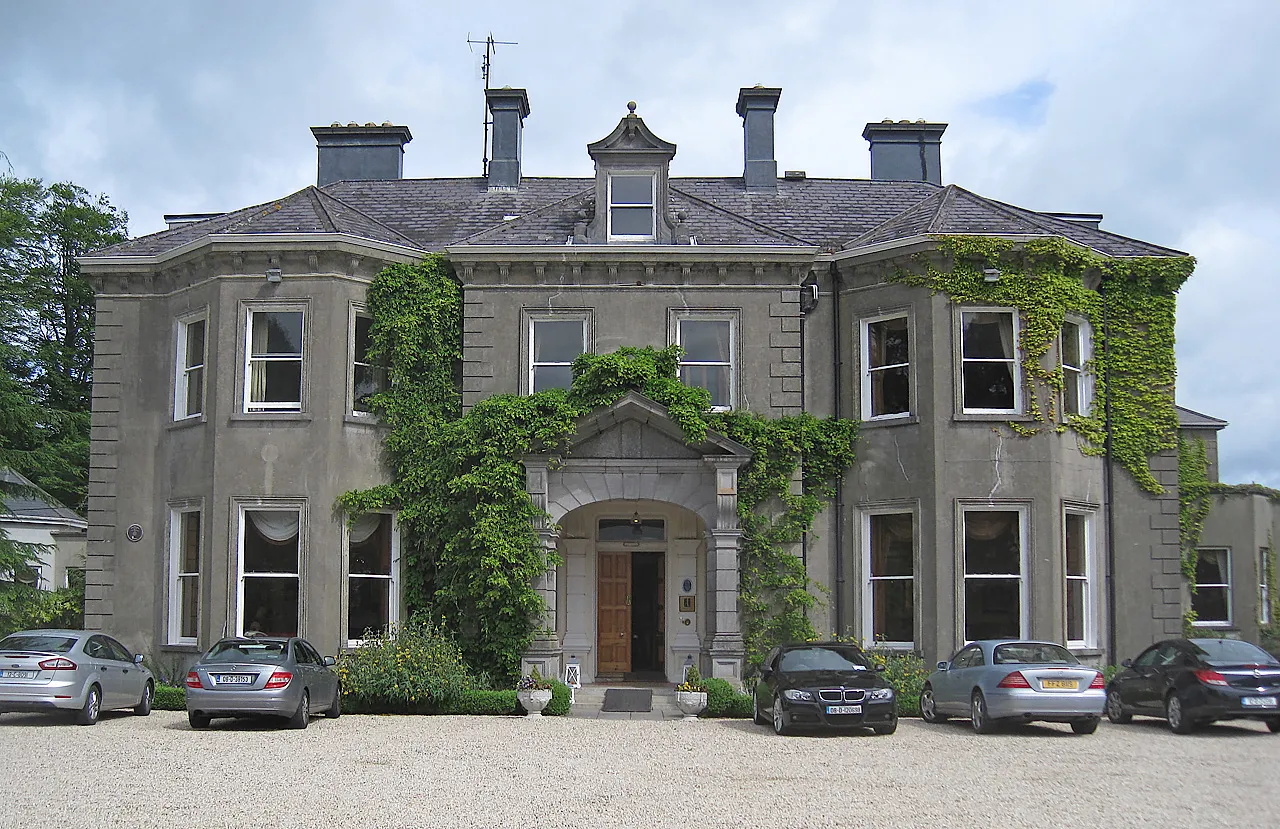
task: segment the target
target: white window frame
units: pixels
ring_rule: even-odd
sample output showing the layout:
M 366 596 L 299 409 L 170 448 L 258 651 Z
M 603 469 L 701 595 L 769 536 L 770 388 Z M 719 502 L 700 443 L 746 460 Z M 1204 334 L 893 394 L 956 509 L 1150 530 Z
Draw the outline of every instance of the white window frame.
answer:
M 169 577 L 167 639 L 168 644 L 183 645 L 195 645 L 198 641 L 200 629 L 200 583 L 204 560 L 204 540 L 205 526 L 203 510 L 199 503 L 186 502 L 170 505 L 169 536 Z M 182 568 L 184 558 L 183 549 L 184 534 L 183 519 L 184 515 L 195 515 L 199 523 L 197 546 L 197 570 L 185 572 Z M 182 631 L 182 612 L 185 581 L 193 581 L 196 594 L 196 630 L 194 636 L 183 636 Z
M 207 368 L 209 348 L 209 327 L 207 310 L 199 313 L 180 318 L 177 323 L 173 417 L 174 421 L 178 421 L 202 417 L 207 405 Z M 189 328 L 198 323 L 204 325 L 203 350 L 198 365 L 186 366 Z M 187 410 L 188 393 L 192 383 L 192 374 L 199 371 L 200 401 L 200 410 L 193 412 Z
M 864 646 L 897 650 L 912 650 L 915 646 L 915 637 L 918 626 L 918 587 L 916 575 L 919 569 L 919 523 L 914 509 L 895 506 L 862 510 L 862 560 L 865 577 L 863 581 L 863 613 L 862 626 Z M 912 522 L 912 576 L 874 576 L 872 564 L 872 518 L 886 515 L 909 515 Z M 877 641 L 875 627 L 874 587 L 877 582 L 906 581 L 911 583 L 913 601 L 912 626 L 913 639 L 909 641 Z
M 1260 625 L 1267 625 L 1271 623 L 1271 586 L 1268 580 L 1269 567 L 1268 566 L 1272 552 L 1269 547 L 1259 547 L 1259 571 L 1258 579 L 1259 583 L 1259 605 L 1258 620 Z
M 1234 613 L 1233 602 L 1232 570 L 1233 562 L 1232 550 L 1228 547 L 1206 547 L 1197 549 L 1197 557 L 1207 552 L 1225 552 L 1226 558 L 1225 575 L 1226 583 L 1200 583 L 1197 578 L 1195 585 L 1196 592 L 1202 588 L 1219 589 L 1225 589 L 1226 593 L 1225 605 L 1227 618 L 1223 620 L 1204 620 L 1197 618 L 1193 623 L 1194 627 L 1217 628 L 1228 628 L 1233 626 Z
M 304 305 L 279 304 L 267 306 L 251 306 L 245 309 L 244 358 L 243 364 L 244 378 L 241 411 L 247 414 L 256 415 L 277 413 L 294 414 L 304 412 L 307 358 L 307 344 L 309 332 L 308 310 Z M 297 355 L 265 357 L 254 357 L 252 344 L 254 314 L 297 313 L 302 319 L 300 350 Z M 269 362 L 297 362 L 299 366 L 298 400 L 278 402 L 252 402 L 253 365 L 256 361 Z
M 237 584 L 235 619 L 235 635 L 244 636 L 244 615 L 245 605 L 244 592 L 246 579 L 292 578 L 298 582 L 298 606 L 297 635 L 303 635 L 304 609 L 305 597 L 302 590 L 305 553 L 303 541 L 306 531 L 306 510 L 300 505 L 281 505 L 243 502 L 238 505 L 236 578 Z M 246 513 L 251 511 L 258 512 L 292 512 L 298 515 L 298 544 L 296 572 L 288 573 L 255 573 L 250 576 L 246 575 L 244 563 L 246 529 L 248 520 Z
M 578 311 L 559 313 L 527 313 L 525 345 L 527 356 L 525 378 L 527 394 L 534 394 L 534 380 L 537 367 L 545 367 L 572 366 L 572 362 L 535 362 L 535 334 L 536 324 L 540 322 L 580 322 L 583 341 L 582 353 L 588 353 L 591 349 L 591 323 L 590 314 Z
M 606 187 L 608 202 L 606 209 L 606 216 L 608 239 L 612 242 L 652 242 L 656 237 L 658 205 L 658 177 L 655 172 L 648 170 L 640 170 L 628 171 L 620 170 L 608 174 Z M 648 205 L 640 204 L 615 204 L 613 200 L 613 181 L 614 177 L 647 177 L 651 179 L 651 201 Z M 650 232 L 646 234 L 614 234 L 613 229 L 613 211 L 614 207 L 633 208 L 647 207 L 650 212 Z
M 388 613 L 387 627 L 392 629 L 399 624 L 400 619 L 401 549 L 398 513 L 391 511 L 374 510 L 373 513 L 391 516 L 390 542 L 391 548 L 391 559 L 390 574 L 386 576 L 370 574 L 351 574 L 350 569 L 350 527 L 344 522 L 343 547 L 345 552 L 344 569 L 346 576 L 344 587 L 344 606 L 349 614 L 350 604 L 350 588 L 352 579 L 389 580 Z M 359 647 L 365 640 L 347 638 L 347 647 Z M 349 617 L 343 619 L 343 630 L 347 631 L 349 627 Z
M 381 368 L 385 372 L 385 366 L 367 361 L 363 362 L 358 361 L 356 352 L 357 344 L 356 328 L 358 320 L 363 319 L 372 321 L 372 316 L 368 309 L 362 305 L 352 304 L 349 315 L 348 336 L 348 352 L 349 356 L 347 385 L 348 403 L 348 414 L 352 417 L 360 419 L 376 419 L 377 415 L 371 411 L 363 411 L 356 408 L 358 401 L 356 395 L 356 367 L 362 366 L 372 370 Z M 383 390 L 387 389 L 384 383 Z
M 1064 354 L 1065 330 L 1060 332 L 1058 345 L 1059 363 L 1062 370 L 1064 389 L 1062 401 L 1062 411 L 1064 416 L 1071 414 L 1088 415 L 1092 409 L 1093 397 L 1093 385 L 1091 376 L 1087 368 L 1092 359 L 1093 331 L 1088 321 L 1068 314 L 1063 323 L 1075 326 L 1078 339 L 1077 350 L 1081 364 L 1070 368 L 1062 358 Z M 1071 382 L 1075 384 L 1078 412 L 1067 412 L 1065 387 Z
M 912 417 L 914 398 L 914 375 L 911 370 L 911 359 L 913 355 L 913 334 L 910 314 L 904 311 L 866 318 L 860 321 L 860 334 L 862 371 L 861 394 L 862 420 L 867 421 L 885 421 Z M 890 364 L 873 368 L 871 364 L 870 327 L 875 324 L 898 319 L 906 320 L 907 332 L 908 363 Z M 873 372 L 899 368 L 905 366 L 908 370 L 908 408 L 906 412 L 877 415 L 872 415 L 872 387 Z
M 969 574 L 967 570 L 967 552 L 965 548 L 966 528 L 965 520 L 968 513 L 999 512 L 1014 512 L 1018 513 L 1019 545 L 1019 627 L 1018 638 L 1029 638 L 1030 610 L 1028 604 L 1029 528 L 1030 508 L 1024 503 L 991 502 L 961 503 L 959 516 L 960 522 L 958 531 L 960 586 L 957 604 L 959 608 L 960 635 L 967 638 L 967 625 L 966 588 L 969 580 L 1012 580 L 1012 574 Z
M 673 314 L 671 323 L 670 342 L 682 346 L 682 324 L 687 321 L 700 322 L 727 322 L 729 326 L 729 361 L 701 361 L 689 360 L 682 354 L 677 370 L 679 378 L 685 366 L 700 367 L 728 367 L 728 379 L 729 399 L 727 405 L 711 405 L 710 412 L 725 412 L 734 409 L 737 404 L 738 366 L 739 358 L 738 337 L 739 325 L 737 312 L 715 310 L 697 311 L 682 310 Z
M 1004 307 L 964 307 L 959 309 L 958 335 L 956 344 L 959 370 L 957 381 L 960 409 L 965 414 L 980 414 L 1015 415 L 1023 413 L 1023 382 L 1021 361 L 1019 355 L 1020 333 L 1020 316 L 1017 309 Z M 1013 407 L 1008 409 L 980 408 L 969 408 L 964 405 L 965 395 L 965 364 L 972 363 L 987 363 L 1006 362 L 1010 364 L 1013 387 Z M 965 316 L 969 314 L 1008 314 L 1012 320 L 1012 359 L 1000 360 L 988 358 L 965 358 L 964 351 Z
M 1096 522 L 1096 511 L 1080 508 L 1068 507 L 1063 510 L 1063 533 L 1062 540 L 1064 591 L 1064 640 L 1069 648 L 1089 649 L 1097 647 L 1098 600 L 1095 532 Z M 1067 569 L 1067 524 L 1070 516 L 1081 518 L 1084 549 L 1084 574 L 1079 576 L 1072 576 Z M 1083 605 L 1081 609 L 1083 627 L 1083 639 L 1069 639 L 1070 629 L 1066 623 L 1069 612 L 1070 593 L 1065 586 L 1074 580 L 1082 584 Z

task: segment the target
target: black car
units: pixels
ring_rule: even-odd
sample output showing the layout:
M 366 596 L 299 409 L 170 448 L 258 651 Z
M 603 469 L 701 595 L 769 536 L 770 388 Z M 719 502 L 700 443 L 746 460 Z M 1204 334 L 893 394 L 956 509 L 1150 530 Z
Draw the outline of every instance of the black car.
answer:
M 874 662 L 858 647 L 843 643 L 803 643 L 777 647 L 767 655 L 754 690 L 754 720 L 756 724 L 772 724 L 776 733 L 782 735 L 801 728 L 825 729 L 871 728 L 880 735 L 894 734 L 898 717 L 894 690 L 881 674 L 883 667 Z
M 1112 723 L 1127 723 L 1134 714 L 1166 718 L 1175 733 L 1185 734 L 1213 721 L 1246 718 L 1263 720 L 1271 732 L 1280 732 L 1280 661 L 1259 647 L 1240 640 L 1210 638 L 1206 639 L 1172 639 L 1156 643 L 1132 660 L 1123 660 L 1125 669 L 1112 679 L 1107 690 L 1106 714 Z

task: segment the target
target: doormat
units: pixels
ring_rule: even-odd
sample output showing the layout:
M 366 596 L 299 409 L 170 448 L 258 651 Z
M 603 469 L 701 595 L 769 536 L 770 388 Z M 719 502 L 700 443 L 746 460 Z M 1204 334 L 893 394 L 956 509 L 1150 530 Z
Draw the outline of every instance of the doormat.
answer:
M 652 691 L 647 689 L 606 689 L 601 712 L 649 712 L 651 709 Z

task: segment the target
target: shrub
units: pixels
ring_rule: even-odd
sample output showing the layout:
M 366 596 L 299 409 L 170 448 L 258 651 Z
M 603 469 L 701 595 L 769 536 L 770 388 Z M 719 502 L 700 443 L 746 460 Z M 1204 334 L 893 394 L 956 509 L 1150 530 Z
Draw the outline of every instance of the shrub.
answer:
M 457 645 L 448 634 L 428 621 L 416 619 L 386 633 L 368 632 L 363 644 L 355 650 L 341 654 L 336 667 L 343 689 L 343 707 L 353 713 L 431 713 L 448 709 L 463 692 L 473 687 L 474 683 Z
M 567 715 L 571 707 L 570 698 L 570 690 L 567 685 L 557 680 L 552 680 L 552 699 L 542 712 L 544 716 L 562 716 Z
M 684 681 L 676 686 L 676 692 L 706 692 L 707 688 L 705 683 L 697 667 L 691 665 L 688 669 Z
M 753 716 L 753 701 L 751 695 L 737 692 L 727 680 L 716 678 L 703 679 L 707 694 L 707 707 L 700 716 L 715 718 L 749 718 Z
M 153 704 L 155 710 L 186 711 L 185 688 L 158 683 L 155 687 L 155 693 Z
M 893 651 L 878 649 L 868 651 L 869 656 L 885 666 L 884 677 L 895 690 L 899 716 L 916 717 L 920 715 L 919 703 L 920 693 L 931 671 L 921 656 L 913 652 Z
M 461 692 L 441 713 L 465 715 L 511 715 L 517 713 L 518 704 L 515 690 L 495 690 L 469 689 Z

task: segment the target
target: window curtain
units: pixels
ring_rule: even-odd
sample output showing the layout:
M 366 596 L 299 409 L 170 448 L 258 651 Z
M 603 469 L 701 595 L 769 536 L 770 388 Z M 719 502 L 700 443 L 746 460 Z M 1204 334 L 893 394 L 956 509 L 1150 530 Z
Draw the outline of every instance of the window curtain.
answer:
M 349 538 L 351 544 L 361 544 L 368 540 L 380 527 L 386 515 L 379 513 L 370 513 L 361 515 L 352 522 L 349 527 Z
M 266 397 L 267 373 L 267 362 L 263 360 L 254 360 L 254 356 L 267 354 L 269 326 L 267 317 L 262 314 L 253 313 L 250 318 L 251 330 L 250 389 L 250 399 L 254 402 L 264 401 Z
M 1015 355 L 1013 340 L 1013 327 L 1012 314 L 1001 314 L 992 315 L 996 318 L 1000 338 L 1003 356 L 1007 359 L 1012 359 Z
M 265 538 L 273 543 L 280 544 L 294 540 L 299 535 L 300 515 L 295 511 L 247 511 L 248 516 L 257 531 Z
M 1009 512 L 965 512 L 964 516 L 965 536 L 978 541 L 991 541 L 1005 534 L 1016 520 L 1017 514 Z

